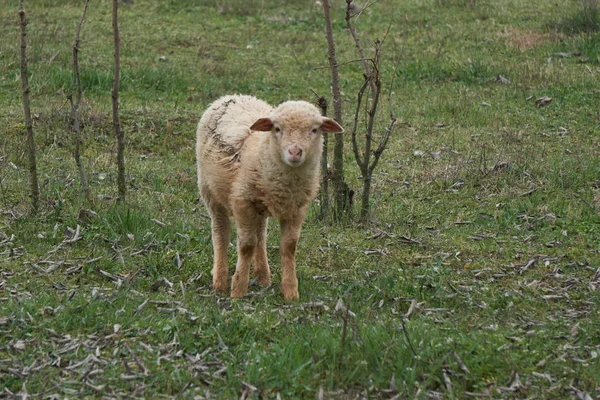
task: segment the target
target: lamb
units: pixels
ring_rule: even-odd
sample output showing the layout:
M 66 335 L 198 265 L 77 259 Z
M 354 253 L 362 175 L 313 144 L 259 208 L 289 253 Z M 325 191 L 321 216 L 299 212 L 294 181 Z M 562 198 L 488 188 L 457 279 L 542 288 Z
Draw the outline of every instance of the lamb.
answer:
M 227 250 L 230 237 L 230 216 L 234 218 L 237 228 L 237 263 L 231 286 L 231 297 L 243 297 L 248 291 L 250 264 L 253 260 L 254 274 L 259 284 L 267 288 L 272 283 L 266 248 L 267 220 L 270 215 L 280 221 L 281 234 L 280 249 L 282 272 L 282 292 L 285 300 L 299 299 L 295 257 L 302 224 L 311 202 L 318 193 L 323 132 L 343 132 L 343 128 L 334 120 L 322 116 L 316 107 L 304 101 L 286 101 L 275 108 L 253 96 L 233 95 L 220 98 L 209 106 L 202 116 L 198 125 L 196 150 L 199 192 L 211 217 L 214 256 L 213 271 L 213 288 L 219 292 L 227 292 L 228 282 Z

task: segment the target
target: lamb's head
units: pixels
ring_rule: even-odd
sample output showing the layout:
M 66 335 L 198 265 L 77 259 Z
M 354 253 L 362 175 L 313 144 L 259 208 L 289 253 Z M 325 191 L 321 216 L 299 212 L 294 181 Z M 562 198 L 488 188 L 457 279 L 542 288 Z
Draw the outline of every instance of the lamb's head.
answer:
M 335 121 L 321 115 L 316 107 L 306 101 L 288 101 L 281 104 L 272 111 L 270 115 L 259 119 L 249 128 L 256 131 L 272 132 L 271 142 L 278 150 L 282 160 L 287 166 L 296 167 L 302 165 L 309 158 L 319 157 L 321 153 L 322 141 L 322 132 L 343 132 L 343 128 Z

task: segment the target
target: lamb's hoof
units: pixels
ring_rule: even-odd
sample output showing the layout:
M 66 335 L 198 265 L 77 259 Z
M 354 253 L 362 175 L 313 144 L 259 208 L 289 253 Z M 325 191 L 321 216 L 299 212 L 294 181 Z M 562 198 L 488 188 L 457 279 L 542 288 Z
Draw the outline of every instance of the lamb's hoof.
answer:
M 284 290 L 283 293 L 284 300 L 289 301 L 298 300 L 299 298 L 299 293 L 297 287 L 296 289 Z
M 232 278 L 231 291 L 231 297 L 238 298 L 245 296 L 248 292 L 248 285 L 249 287 L 248 276 L 244 279 L 236 272 Z
M 217 292 L 222 294 L 226 294 L 228 290 L 227 278 L 223 279 L 213 279 L 213 289 Z
M 271 286 L 271 280 L 270 276 L 258 276 L 257 279 L 257 283 L 262 287 L 266 288 L 270 286 Z
M 239 288 L 232 288 L 231 293 L 231 297 L 234 298 L 240 298 L 245 296 L 248 292 L 247 288 L 246 290 Z

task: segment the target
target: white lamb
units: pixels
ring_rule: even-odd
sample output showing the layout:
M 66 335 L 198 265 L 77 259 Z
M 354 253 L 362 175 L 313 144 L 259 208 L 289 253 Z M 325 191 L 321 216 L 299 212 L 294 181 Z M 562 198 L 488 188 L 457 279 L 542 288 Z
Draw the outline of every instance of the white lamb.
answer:
M 209 106 L 198 124 L 196 149 L 199 191 L 211 216 L 214 254 L 213 286 L 216 291 L 226 292 L 228 284 L 227 250 L 230 237 L 230 216 L 234 217 L 237 227 L 237 240 L 238 259 L 231 287 L 231 297 L 243 297 L 248 291 L 250 262 L 254 261 L 254 273 L 261 286 L 270 286 L 271 278 L 266 249 L 266 237 L 267 217 L 272 216 L 280 221 L 281 231 L 280 249 L 282 270 L 282 293 L 286 300 L 299 298 L 298 285 L 295 268 L 295 254 L 302 224 L 310 204 L 318 192 L 323 132 L 343 132 L 343 128 L 334 120 L 321 116 L 316 107 L 304 101 L 287 101 L 275 108 L 251 96 L 234 95 L 222 97 Z

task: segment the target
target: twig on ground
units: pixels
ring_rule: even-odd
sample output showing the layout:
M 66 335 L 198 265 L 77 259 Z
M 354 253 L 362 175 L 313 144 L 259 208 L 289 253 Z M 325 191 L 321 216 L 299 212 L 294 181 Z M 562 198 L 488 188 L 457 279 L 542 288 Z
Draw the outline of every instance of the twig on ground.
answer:
M 347 339 L 347 328 L 348 322 L 350 315 L 351 294 L 348 294 L 345 309 L 343 316 L 343 324 L 341 340 L 339 357 L 338 358 L 338 369 L 340 371 L 342 363 L 344 351 Z
M 408 343 L 409 347 L 414 355 L 414 356 L 418 358 L 419 357 L 413 346 L 409 336 L 408 332 L 406 328 L 405 323 L 403 318 L 400 319 L 400 320 L 403 332 Z

